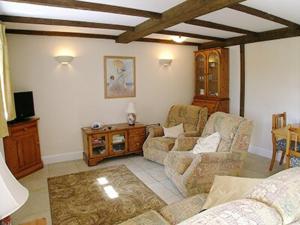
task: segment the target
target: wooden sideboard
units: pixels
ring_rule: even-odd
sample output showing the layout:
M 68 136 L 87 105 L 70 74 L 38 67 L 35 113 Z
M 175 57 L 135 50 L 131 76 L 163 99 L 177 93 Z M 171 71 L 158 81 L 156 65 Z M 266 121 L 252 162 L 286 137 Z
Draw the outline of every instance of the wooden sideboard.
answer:
M 107 125 L 100 129 L 94 129 L 87 127 L 82 128 L 84 151 L 83 153 L 84 159 L 89 166 L 93 166 L 105 158 L 125 155 L 135 153 L 142 153 L 142 147 L 146 137 L 146 126 L 138 123 L 133 126 L 130 126 L 126 123 L 122 124 L 117 124 Z
M 216 48 L 212 49 L 197 51 L 195 53 L 195 95 L 192 104 L 208 108 L 208 114 L 210 115 L 216 111 L 229 112 L 229 50 L 225 48 Z
M 9 132 L 9 136 L 4 138 L 4 143 L 5 159 L 8 166 L 10 170 L 16 178 L 20 178 L 29 174 L 39 169 L 43 168 L 43 164 L 41 158 L 39 139 L 38 130 L 38 122 L 39 118 L 32 118 L 25 121 L 19 122 L 9 123 L 8 126 Z

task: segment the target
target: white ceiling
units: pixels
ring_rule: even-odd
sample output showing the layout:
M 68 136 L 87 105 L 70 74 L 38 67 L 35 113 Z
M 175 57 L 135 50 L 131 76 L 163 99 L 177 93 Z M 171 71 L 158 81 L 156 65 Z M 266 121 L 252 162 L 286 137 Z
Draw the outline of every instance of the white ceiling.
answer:
M 147 18 L 90 11 L 83 10 L 69 9 L 28 4 L 0 1 L 0 14 L 5 15 L 46 18 L 105 23 L 135 26 L 148 19 Z M 235 27 L 246 29 L 253 31 L 259 32 L 285 27 L 282 25 L 250 15 L 230 9 L 227 8 L 199 17 L 200 19 Z M 278 16 L 300 24 L 300 0 L 246 0 L 243 4 Z M 184 2 L 184 0 L 95 0 L 80 0 L 83 1 L 101 3 L 139 9 L 157 12 L 162 12 L 178 4 Z M 17 29 L 30 29 L 35 30 L 58 31 L 78 32 L 104 34 L 118 35 L 124 31 L 114 30 L 83 28 L 57 26 L 24 24 L 10 23 L 6 23 L 8 28 Z M 225 38 L 235 37 L 242 34 L 213 29 L 196 26 L 182 23 L 169 28 L 168 30 L 178 31 Z M 169 35 L 153 34 L 148 37 L 163 39 L 172 39 Z M 188 39 L 188 41 L 201 43 L 208 40 Z

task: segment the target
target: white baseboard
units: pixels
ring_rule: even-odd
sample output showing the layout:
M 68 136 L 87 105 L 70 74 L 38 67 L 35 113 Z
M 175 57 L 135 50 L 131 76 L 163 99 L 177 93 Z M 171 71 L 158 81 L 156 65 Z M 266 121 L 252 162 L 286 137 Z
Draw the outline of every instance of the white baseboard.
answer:
M 70 161 L 75 160 L 82 159 L 83 157 L 82 153 L 84 152 L 82 151 L 75 151 L 77 152 L 64 153 L 60 154 L 50 155 L 42 156 L 43 163 L 46 164 L 50 164 L 60 162 Z
M 249 150 L 249 152 L 254 154 L 258 155 L 268 158 L 270 158 L 271 160 L 272 156 L 272 150 L 256 146 L 250 145 Z M 276 159 L 278 161 L 280 161 L 280 158 L 281 154 L 277 154 Z

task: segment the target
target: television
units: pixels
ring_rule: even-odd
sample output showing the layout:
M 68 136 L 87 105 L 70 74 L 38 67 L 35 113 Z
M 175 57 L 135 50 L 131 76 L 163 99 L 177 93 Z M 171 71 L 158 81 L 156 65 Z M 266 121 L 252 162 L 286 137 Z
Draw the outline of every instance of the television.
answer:
M 16 114 L 16 120 L 26 120 L 26 119 L 35 115 L 34 106 L 33 95 L 32 91 L 28 91 L 24 92 L 18 92 L 14 93 L 15 106 Z

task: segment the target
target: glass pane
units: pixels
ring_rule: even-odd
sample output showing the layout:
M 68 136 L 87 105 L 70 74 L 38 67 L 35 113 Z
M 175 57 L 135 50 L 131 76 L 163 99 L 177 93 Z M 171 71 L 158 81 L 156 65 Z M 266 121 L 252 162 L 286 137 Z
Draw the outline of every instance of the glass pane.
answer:
M 106 137 L 104 136 L 100 136 L 96 137 L 92 137 L 92 142 L 91 140 L 92 145 L 92 149 L 93 155 L 97 156 L 102 155 L 106 155 L 107 151 L 106 146 Z
M 220 61 L 218 53 L 214 52 L 210 54 L 208 58 L 208 95 L 211 96 L 218 96 L 219 94 L 219 79 L 220 65 Z
M 117 153 L 120 152 L 121 152 L 125 151 L 126 145 L 126 138 L 124 133 L 119 133 L 117 134 L 113 134 L 112 137 L 112 150 Z
M 199 54 L 196 58 L 196 95 L 204 95 L 206 94 L 205 87 L 205 55 Z

